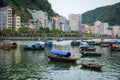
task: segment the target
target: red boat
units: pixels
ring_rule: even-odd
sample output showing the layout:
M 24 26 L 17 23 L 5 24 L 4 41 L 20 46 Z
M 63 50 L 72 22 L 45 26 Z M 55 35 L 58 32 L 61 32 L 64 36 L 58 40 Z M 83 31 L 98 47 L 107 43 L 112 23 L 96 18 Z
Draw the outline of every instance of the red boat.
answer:
M 78 58 L 68 57 L 62 57 L 55 55 L 48 55 L 48 58 L 52 61 L 67 62 L 75 62 L 79 59 Z
M 0 49 L 13 49 L 17 48 L 17 43 L 13 42 L 13 43 L 8 40 L 5 40 L 3 44 L 3 45 L 0 46 Z

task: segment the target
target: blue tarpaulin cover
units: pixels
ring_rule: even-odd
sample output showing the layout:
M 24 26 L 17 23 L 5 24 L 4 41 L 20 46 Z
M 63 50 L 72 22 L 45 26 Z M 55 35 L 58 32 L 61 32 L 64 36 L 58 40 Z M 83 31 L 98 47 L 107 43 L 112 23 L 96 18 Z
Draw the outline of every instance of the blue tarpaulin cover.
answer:
M 33 45 L 36 49 L 37 48 L 40 46 L 40 43 L 36 42 L 37 43 L 27 45 L 26 47 L 29 48 L 33 48 Z
M 115 42 L 119 44 L 120 44 L 120 39 L 117 39 Z
M 81 42 L 82 45 L 79 46 L 79 48 L 88 48 L 89 46 L 90 45 L 86 42 Z
M 71 54 L 69 51 L 63 50 L 52 49 L 50 52 L 55 55 L 57 55 L 65 57 L 69 57 Z

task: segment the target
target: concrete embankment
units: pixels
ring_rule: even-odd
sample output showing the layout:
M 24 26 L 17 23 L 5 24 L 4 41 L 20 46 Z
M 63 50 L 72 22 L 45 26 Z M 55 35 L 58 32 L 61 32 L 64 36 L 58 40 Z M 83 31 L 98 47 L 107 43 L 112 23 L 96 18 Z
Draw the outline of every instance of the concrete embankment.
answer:
M 39 38 L 35 37 L 0 37 L 0 40 L 37 40 Z
M 89 37 L 83 38 L 85 37 L 0 37 L 0 40 L 71 40 L 76 39 L 74 40 L 85 39 L 91 39 Z
M 67 40 L 74 40 L 87 39 L 96 39 L 94 38 L 99 39 L 101 38 L 99 37 L 93 37 L 95 38 L 91 37 L 0 37 L 0 40 L 64 40 L 62 39 Z M 106 39 L 104 38 L 109 39 L 116 39 L 118 38 L 107 37 L 103 37 L 100 39 Z

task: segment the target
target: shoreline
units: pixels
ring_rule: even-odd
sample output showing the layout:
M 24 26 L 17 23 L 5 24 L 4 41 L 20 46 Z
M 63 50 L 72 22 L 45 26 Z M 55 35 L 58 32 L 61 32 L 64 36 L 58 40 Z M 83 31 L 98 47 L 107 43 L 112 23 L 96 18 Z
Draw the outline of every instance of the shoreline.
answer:
M 117 37 L 118 38 L 110 37 L 0 37 L 0 40 L 75 40 L 88 39 L 120 39 Z

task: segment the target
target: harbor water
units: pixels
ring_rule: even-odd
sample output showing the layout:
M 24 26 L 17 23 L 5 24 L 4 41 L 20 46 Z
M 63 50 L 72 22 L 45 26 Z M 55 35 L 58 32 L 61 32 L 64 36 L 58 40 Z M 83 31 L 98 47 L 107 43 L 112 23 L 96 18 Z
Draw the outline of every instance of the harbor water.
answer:
M 40 50 L 35 51 L 31 50 L 25 50 L 24 51 L 23 46 L 29 44 L 36 42 L 34 41 L 15 41 L 18 45 L 19 46 L 15 49 L 7 50 L 0 49 L 0 80 L 120 80 L 120 51 L 111 51 L 109 47 L 105 47 L 95 46 L 96 47 L 96 51 L 101 52 L 102 52 L 102 56 L 100 57 L 81 57 L 81 55 L 79 51 L 79 47 L 77 46 L 70 46 L 70 40 L 67 41 L 61 42 L 56 42 L 54 43 L 58 45 L 54 45 L 50 47 L 46 47 L 45 50 Z M 80 59 L 75 62 L 77 63 L 73 63 L 55 62 L 51 62 L 47 56 L 49 53 L 50 55 L 50 50 L 54 48 L 55 49 L 66 50 L 70 51 L 72 55 L 70 56 L 74 57 L 78 57 Z M 88 69 L 82 68 L 81 64 L 80 63 L 83 62 L 90 62 L 102 64 L 104 66 L 100 69 L 102 70 L 98 70 Z M 4 42 L 0 41 L 0 45 L 1 44 Z

